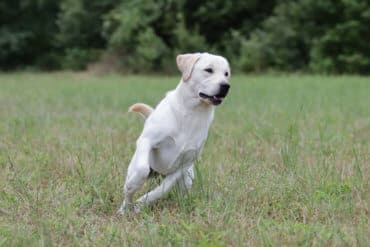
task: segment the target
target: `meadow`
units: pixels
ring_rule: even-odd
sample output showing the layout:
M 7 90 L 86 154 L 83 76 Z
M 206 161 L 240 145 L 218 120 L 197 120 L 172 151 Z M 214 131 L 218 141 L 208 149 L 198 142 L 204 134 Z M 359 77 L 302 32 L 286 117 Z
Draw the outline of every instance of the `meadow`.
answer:
M 123 185 L 127 167 L 135 147 L 135 142 L 144 124 L 139 115 L 126 112 L 131 103 L 144 102 L 154 106 L 171 89 L 177 85 L 179 77 L 118 75 L 94 76 L 84 73 L 24 73 L 0 73 L 0 246 L 370 246 L 369 204 L 370 200 L 370 81 L 368 77 L 344 76 L 276 75 L 236 75 L 231 78 L 232 87 L 228 98 L 216 110 L 216 115 L 203 153 L 196 166 L 196 179 L 191 192 L 184 197 L 176 190 L 136 215 L 117 216 L 116 212 L 123 197 Z M 154 178 L 146 184 L 143 193 L 159 182 Z

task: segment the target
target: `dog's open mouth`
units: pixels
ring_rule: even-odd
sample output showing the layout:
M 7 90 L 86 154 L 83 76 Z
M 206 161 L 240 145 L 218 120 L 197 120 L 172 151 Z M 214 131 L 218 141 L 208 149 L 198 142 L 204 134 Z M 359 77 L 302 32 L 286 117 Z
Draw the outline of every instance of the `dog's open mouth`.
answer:
M 221 104 L 224 98 L 225 97 L 219 96 L 221 95 L 216 95 L 212 96 L 205 94 L 201 92 L 200 91 L 199 96 L 204 99 L 208 99 L 213 105 L 217 105 Z

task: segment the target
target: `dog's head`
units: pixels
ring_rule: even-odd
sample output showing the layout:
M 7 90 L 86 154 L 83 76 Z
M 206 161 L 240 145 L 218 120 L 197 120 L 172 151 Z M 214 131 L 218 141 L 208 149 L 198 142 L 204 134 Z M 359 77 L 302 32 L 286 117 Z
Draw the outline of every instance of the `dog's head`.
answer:
M 182 73 L 182 82 L 187 84 L 198 98 L 204 102 L 214 105 L 219 105 L 227 95 L 230 87 L 229 81 L 231 73 L 230 72 L 230 67 L 228 62 L 224 57 L 207 53 L 193 53 L 189 54 L 178 55 L 176 60 L 179 69 Z

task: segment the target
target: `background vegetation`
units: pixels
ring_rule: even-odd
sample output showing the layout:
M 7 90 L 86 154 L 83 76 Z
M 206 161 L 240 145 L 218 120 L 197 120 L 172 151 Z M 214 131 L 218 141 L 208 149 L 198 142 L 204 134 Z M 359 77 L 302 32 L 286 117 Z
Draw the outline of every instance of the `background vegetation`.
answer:
M 277 76 L 233 76 L 230 96 L 218 108 L 202 157 L 198 162 L 195 183 L 190 195 L 183 197 L 174 191 L 137 215 L 122 217 L 114 215 L 123 198 L 124 176 L 143 122 L 139 115 L 126 113 L 128 106 L 134 102 L 141 101 L 154 105 L 161 99 L 166 91 L 175 87 L 179 77 L 108 76 L 96 78 L 82 73 L 64 73 L 48 74 L 22 73 L 0 75 L 0 246 L 364 246 L 369 246 L 370 154 L 370 103 L 368 79 L 363 77 Z M 150 180 L 141 194 L 159 182 Z
M 262 1 L 254 0 L 228 1 L 220 0 L 190 1 L 180 0 L 127 0 L 123 1 L 109 0 L 16 0 L 2 0 L 0 4 L 0 68 L 4 70 L 21 68 L 54 69 L 85 69 L 88 64 L 100 61 L 106 68 L 132 72 L 172 72 L 176 69 L 174 65 L 175 54 L 196 51 L 209 51 L 224 54 L 231 62 L 234 70 L 259 72 L 268 70 L 313 72 L 322 73 L 349 73 L 370 74 L 370 2 L 366 0 L 311 0 L 283 1 L 271 0 Z

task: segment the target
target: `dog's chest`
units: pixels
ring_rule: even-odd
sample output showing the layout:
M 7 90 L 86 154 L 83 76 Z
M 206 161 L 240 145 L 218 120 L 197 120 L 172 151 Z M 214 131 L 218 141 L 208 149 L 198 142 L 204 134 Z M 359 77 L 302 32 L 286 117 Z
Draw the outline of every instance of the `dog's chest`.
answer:
M 162 174 L 168 174 L 173 172 L 183 167 L 186 167 L 192 164 L 199 155 L 203 147 L 207 137 L 208 131 L 208 126 L 196 126 L 191 124 L 185 127 L 189 128 L 188 129 L 180 131 L 175 135 L 166 139 L 160 146 L 152 150 L 152 154 L 151 165 L 152 169 Z
M 157 148 L 154 148 L 151 153 L 151 168 L 160 173 L 165 175 L 174 172 L 180 168 L 190 166 L 198 156 L 203 146 L 204 142 L 200 141 L 196 143 L 195 142 L 189 143 L 184 143 L 181 146 L 181 142 L 175 140 L 168 143 L 164 144 Z

